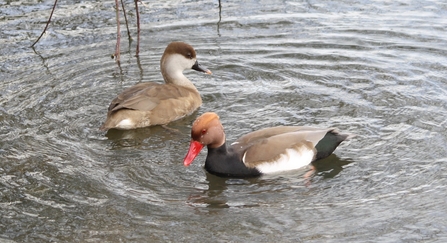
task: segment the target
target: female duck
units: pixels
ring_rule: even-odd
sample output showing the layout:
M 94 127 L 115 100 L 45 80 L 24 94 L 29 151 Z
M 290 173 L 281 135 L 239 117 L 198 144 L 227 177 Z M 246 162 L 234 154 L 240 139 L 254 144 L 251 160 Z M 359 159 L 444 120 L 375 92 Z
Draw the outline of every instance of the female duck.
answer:
M 196 53 L 191 45 L 181 42 L 172 42 L 166 48 L 160 62 L 161 72 L 166 84 L 162 84 L 150 82 L 140 83 L 125 90 L 114 99 L 109 106 L 106 120 L 100 129 L 107 130 L 112 128 L 125 130 L 156 125 L 163 125 L 191 114 L 202 104 L 202 100 L 198 91 L 191 81 L 182 74 L 185 69 L 191 69 L 209 74 L 212 72 L 200 66 L 196 59 Z
M 308 165 L 312 162 L 326 157 L 330 155 L 342 141 L 348 139 L 352 135 L 339 133 L 336 128 L 331 128 L 323 129 L 310 127 L 294 126 L 283 126 L 267 128 L 252 132 L 241 137 L 229 146 L 226 145 L 225 132 L 217 114 L 209 112 L 197 118 L 192 127 L 190 148 L 184 159 L 184 165 L 189 166 L 204 146 L 207 146 L 208 152 L 205 164 L 205 168 L 209 173 L 221 176 L 232 177 L 252 177 L 266 174 L 297 169 Z

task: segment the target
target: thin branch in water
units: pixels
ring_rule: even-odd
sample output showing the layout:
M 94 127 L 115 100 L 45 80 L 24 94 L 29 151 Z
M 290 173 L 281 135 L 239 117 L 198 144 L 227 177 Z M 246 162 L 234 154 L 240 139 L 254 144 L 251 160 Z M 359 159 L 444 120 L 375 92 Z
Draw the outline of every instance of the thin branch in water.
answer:
M 121 38 L 120 29 L 119 12 L 119 5 L 118 0 L 115 0 L 116 11 L 117 29 L 117 39 L 115 53 L 113 57 L 114 57 L 119 64 L 120 61 L 120 36 Z
M 45 67 L 47 73 L 53 76 L 54 76 L 49 67 L 48 66 L 47 62 L 46 64 L 46 59 L 34 48 L 36 47 L 31 46 L 31 49 L 32 47 L 34 53 L 38 56 L 39 56 L 42 61 L 42 66 Z
M 135 2 L 136 13 L 137 21 L 137 39 L 136 54 L 137 58 L 139 55 L 140 38 L 140 17 L 139 13 L 138 2 L 140 0 L 134 0 Z
M 217 28 L 218 36 L 221 36 L 220 31 L 221 15 L 222 8 L 221 1 L 221 0 L 218 1 L 219 5 L 218 4 L 219 12 L 219 19 L 217 23 Z
M 144 75 L 143 71 L 144 72 L 141 64 L 140 57 L 138 56 L 136 56 L 137 64 L 139 71 L 140 76 L 140 80 L 138 81 L 143 82 L 143 73 Z
M 52 10 L 46 25 L 40 36 L 38 38 L 31 46 L 31 47 L 35 47 L 33 46 L 39 41 L 46 31 L 48 27 L 50 22 L 56 6 L 58 0 L 55 0 Z
M 128 24 L 127 15 L 125 10 L 125 6 L 123 0 L 121 0 L 122 10 L 123 8 L 123 13 L 126 25 L 128 35 L 129 41 L 129 42 L 131 41 L 131 37 L 129 28 Z

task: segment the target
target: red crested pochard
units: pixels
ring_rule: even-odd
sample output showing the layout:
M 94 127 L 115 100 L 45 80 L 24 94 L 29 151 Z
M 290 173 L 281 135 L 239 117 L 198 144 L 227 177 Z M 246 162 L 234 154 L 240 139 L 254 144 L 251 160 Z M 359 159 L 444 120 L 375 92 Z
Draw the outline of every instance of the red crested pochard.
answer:
M 189 166 L 204 146 L 207 146 L 208 152 L 205 163 L 205 168 L 209 173 L 221 176 L 242 178 L 259 176 L 265 174 L 298 169 L 308 165 L 312 162 L 330 156 L 341 142 L 351 137 L 351 135 L 339 133 L 336 128 L 319 128 L 300 126 L 282 126 L 266 128 L 246 134 L 227 147 L 226 139 L 223 127 L 216 113 L 208 112 L 197 118 L 193 124 L 191 132 L 191 140 L 189 150 L 184 159 L 184 165 Z

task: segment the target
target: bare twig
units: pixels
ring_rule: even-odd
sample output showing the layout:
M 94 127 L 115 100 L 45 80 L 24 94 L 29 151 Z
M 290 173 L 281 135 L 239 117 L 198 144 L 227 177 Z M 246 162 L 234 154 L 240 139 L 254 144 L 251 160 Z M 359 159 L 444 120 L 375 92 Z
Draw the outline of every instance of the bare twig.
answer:
M 48 27 L 50 22 L 56 6 L 58 0 L 55 0 L 52 10 L 46 25 L 40 36 L 38 38 L 31 46 L 31 47 L 35 47 L 33 46 L 39 41 L 46 31 Z
M 138 5 L 138 1 L 140 0 L 134 0 L 135 2 L 136 13 L 137 21 L 137 41 L 136 52 L 136 56 L 139 56 L 140 37 L 140 19 Z
M 115 52 L 112 58 L 115 58 L 119 66 L 120 58 L 120 46 L 121 36 L 120 23 L 119 12 L 120 12 L 118 0 L 115 0 L 116 15 L 117 29 L 117 38 Z M 140 15 L 139 13 L 138 2 L 142 0 L 134 0 L 135 4 L 137 21 L 137 41 L 136 54 L 137 58 L 139 56 L 140 36 Z M 38 38 L 30 47 L 34 47 L 39 41 L 46 32 L 49 25 L 57 4 L 58 0 L 55 0 L 52 9 L 51 13 L 44 29 L 41 34 Z M 125 10 L 125 6 L 123 0 L 120 0 L 126 24 L 129 41 L 129 42 L 132 40 L 128 24 L 128 21 L 127 16 Z M 140 3 L 144 5 L 143 1 Z
M 218 4 L 219 12 L 219 19 L 217 23 L 217 28 L 218 36 L 221 36 L 220 31 L 221 15 L 222 8 L 221 1 L 221 0 L 218 1 L 219 5 Z
M 117 29 L 117 39 L 115 52 L 114 57 L 115 59 L 119 64 L 120 60 L 120 36 L 121 38 L 120 29 L 119 12 L 119 5 L 118 0 L 115 0 L 116 10 Z
M 127 30 L 129 41 L 131 41 L 131 37 L 129 28 L 128 24 L 127 15 L 125 10 L 125 6 L 123 0 L 121 0 L 122 10 L 123 8 L 123 13 L 125 20 Z
M 143 80 L 143 73 L 144 75 L 143 70 L 141 63 L 140 58 L 139 56 L 136 56 L 138 69 L 139 69 L 140 78 L 140 82 L 144 81 Z

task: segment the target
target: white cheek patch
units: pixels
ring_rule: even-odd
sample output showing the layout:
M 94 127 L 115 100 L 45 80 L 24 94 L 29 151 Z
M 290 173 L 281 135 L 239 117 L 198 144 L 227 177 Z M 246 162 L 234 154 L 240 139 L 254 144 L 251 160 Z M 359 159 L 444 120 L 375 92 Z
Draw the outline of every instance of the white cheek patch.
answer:
M 267 162 L 257 165 L 256 167 L 261 173 L 265 174 L 278 172 L 298 169 L 306 166 L 310 164 L 315 154 L 313 150 L 307 149 L 302 149 L 298 150 L 294 149 L 286 149 L 284 153 L 282 153 L 278 159 L 274 161 Z
M 130 129 L 135 128 L 135 124 L 132 120 L 128 119 L 124 119 L 120 121 L 115 127 L 115 128 L 120 129 Z

